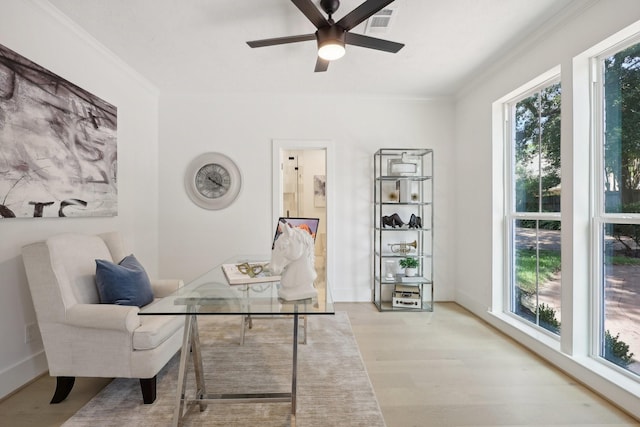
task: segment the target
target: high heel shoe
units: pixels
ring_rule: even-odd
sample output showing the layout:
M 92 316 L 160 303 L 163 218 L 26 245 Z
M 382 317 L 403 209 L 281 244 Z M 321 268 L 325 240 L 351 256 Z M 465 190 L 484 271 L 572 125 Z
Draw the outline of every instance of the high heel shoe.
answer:
M 404 224 L 400 217 L 397 213 L 395 213 L 390 217 L 392 217 L 394 224 L 394 229 L 396 225 L 401 228 Z
M 381 221 L 382 228 L 386 228 L 386 226 L 389 226 L 393 228 L 393 218 L 390 216 L 382 216 Z
M 416 214 L 411 214 L 411 216 L 408 225 L 409 228 L 422 228 L 422 222 L 421 217 L 414 215 Z
M 381 221 L 383 229 L 384 227 L 389 226 L 392 228 L 396 228 L 396 226 L 401 227 L 405 224 L 404 223 L 401 219 L 397 213 L 395 213 L 389 216 L 382 216 Z

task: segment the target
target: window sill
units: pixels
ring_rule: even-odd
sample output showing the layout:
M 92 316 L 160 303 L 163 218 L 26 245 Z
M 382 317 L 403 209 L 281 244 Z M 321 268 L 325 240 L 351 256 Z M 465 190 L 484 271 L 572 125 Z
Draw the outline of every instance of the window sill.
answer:
M 547 347 L 555 351 L 560 352 L 561 350 L 559 337 L 550 332 L 546 332 L 538 328 L 527 325 L 526 323 L 513 316 L 503 313 L 493 312 L 489 311 L 489 315 L 495 318 L 509 327 L 515 329 L 528 337 L 533 339 L 537 342 L 543 344 Z

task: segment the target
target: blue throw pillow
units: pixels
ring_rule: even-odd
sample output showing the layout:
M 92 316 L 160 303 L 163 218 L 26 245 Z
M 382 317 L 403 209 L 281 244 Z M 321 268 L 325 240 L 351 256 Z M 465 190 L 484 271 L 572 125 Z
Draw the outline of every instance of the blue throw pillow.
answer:
M 129 255 L 122 260 L 119 264 L 115 264 L 109 261 L 96 259 L 96 281 L 99 297 L 101 303 L 134 306 L 142 307 L 153 301 L 153 295 L 149 278 L 143 267 L 133 255 Z

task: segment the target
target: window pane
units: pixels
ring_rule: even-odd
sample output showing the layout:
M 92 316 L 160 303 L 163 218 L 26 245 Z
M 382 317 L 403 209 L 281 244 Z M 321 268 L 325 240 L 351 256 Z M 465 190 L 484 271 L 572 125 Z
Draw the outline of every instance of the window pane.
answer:
M 640 50 L 640 44 L 637 44 L 603 60 L 604 79 L 604 168 L 603 175 L 605 198 L 605 212 L 610 213 L 623 212 L 640 213 Z
M 560 143 L 561 125 L 561 91 L 560 82 L 545 88 L 540 92 L 541 114 L 540 123 L 541 129 L 541 151 L 542 155 L 541 170 L 541 196 L 542 200 L 540 210 L 543 212 L 560 212 L 560 182 L 561 170 L 560 151 L 561 147 Z
M 512 293 L 512 312 L 534 324 L 538 325 L 554 333 L 559 334 L 561 318 L 560 292 L 561 276 L 560 221 L 524 220 L 519 219 L 514 221 L 514 275 Z
M 547 87 L 520 101 L 515 105 L 514 114 L 514 168 L 515 208 L 516 212 L 560 212 L 560 127 L 561 93 L 560 84 L 556 83 Z
M 603 298 L 604 306 L 602 327 L 601 331 L 602 343 L 600 350 L 600 355 L 610 361 L 640 375 L 640 225 L 628 224 L 606 224 L 604 233 L 603 256 L 604 285 Z
M 538 94 L 537 93 L 517 103 L 515 107 L 515 138 L 514 143 L 515 165 L 514 171 L 515 187 L 515 211 L 520 212 L 538 212 L 539 176 L 540 153 L 539 148 L 540 127 L 539 122 Z

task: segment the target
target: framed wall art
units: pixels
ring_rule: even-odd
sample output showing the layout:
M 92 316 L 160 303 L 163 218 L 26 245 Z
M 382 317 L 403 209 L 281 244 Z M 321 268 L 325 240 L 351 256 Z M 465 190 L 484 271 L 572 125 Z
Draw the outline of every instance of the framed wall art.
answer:
M 52 217 L 117 216 L 117 108 L 105 101 L 0 44 L 0 218 L 27 217 Z
M 314 175 L 314 207 L 326 207 L 326 175 Z

